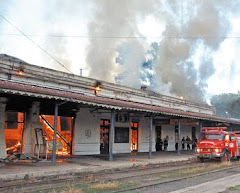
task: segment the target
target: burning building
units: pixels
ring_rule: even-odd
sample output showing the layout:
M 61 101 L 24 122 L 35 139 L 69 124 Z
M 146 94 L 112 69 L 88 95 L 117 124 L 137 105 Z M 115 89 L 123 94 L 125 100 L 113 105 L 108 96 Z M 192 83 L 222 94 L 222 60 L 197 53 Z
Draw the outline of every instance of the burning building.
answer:
M 72 155 L 82 155 L 99 154 L 141 152 L 147 152 L 156 151 L 157 143 L 158 139 L 168 138 L 168 151 L 174 151 L 178 142 L 183 136 L 198 137 L 200 131 L 202 126 L 225 124 L 230 129 L 238 128 L 240 124 L 240 120 L 227 119 L 215 116 L 215 110 L 212 106 L 196 104 L 179 98 L 171 97 L 152 92 L 147 89 L 134 89 L 129 87 L 106 82 L 49 69 L 29 64 L 17 58 L 6 55 L 0 55 L 0 158 L 5 158 L 7 154 L 18 153 L 40 157 L 47 157 L 53 151 L 54 137 L 54 131 L 56 127 L 56 154 L 65 156 Z

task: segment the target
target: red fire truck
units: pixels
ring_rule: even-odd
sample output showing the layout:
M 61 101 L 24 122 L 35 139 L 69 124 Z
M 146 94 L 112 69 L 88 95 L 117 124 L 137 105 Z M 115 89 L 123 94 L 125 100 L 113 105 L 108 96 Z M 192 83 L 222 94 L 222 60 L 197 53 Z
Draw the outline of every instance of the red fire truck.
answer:
M 232 158 L 236 158 L 239 159 L 240 157 L 240 131 L 230 132 L 224 131 L 228 128 L 224 127 L 203 127 L 201 133 L 200 140 L 197 145 L 196 151 L 198 159 L 202 162 L 206 159 L 217 159 L 221 161 L 228 161 Z

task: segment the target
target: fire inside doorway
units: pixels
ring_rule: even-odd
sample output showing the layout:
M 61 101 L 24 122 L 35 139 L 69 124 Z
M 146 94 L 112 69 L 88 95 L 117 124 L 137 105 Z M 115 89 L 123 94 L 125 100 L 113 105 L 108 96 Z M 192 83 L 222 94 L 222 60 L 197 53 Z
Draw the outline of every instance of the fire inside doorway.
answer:
M 108 154 L 109 152 L 109 132 L 110 124 L 110 120 L 108 120 L 102 119 L 100 122 L 100 153 L 103 154 Z
M 14 153 L 18 153 L 18 154 L 22 153 L 22 146 L 23 132 L 25 128 L 25 117 L 24 113 L 18 112 L 6 112 L 4 132 L 5 139 L 6 145 L 6 151 L 7 155 L 10 155 Z
M 131 122 L 131 151 L 136 152 L 138 151 L 138 122 Z
M 26 133 L 25 113 L 19 112 L 6 112 L 4 129 L 4 133 L 6 145 L 6 152 L 8 156 L 14 154 L 20 154 L 24 153 L 24 144 L 25 138 L 31 136 L 24 136 Z M 54 116 L 48 115 L 40 115 L 39 118 L 40 122 L 40 126 L 37 128 L 33 128 L 33 136 L 34 140 L 32 145 L 34 150 L 33 155 L 39 157 L 39 153 L 46 157 L 52 153 L 53 142 L 54 134 Z M 57 135 L 57 148 L 56 153 L 57 155 L 66 156 L 71 154 L 72 148 L 72 143 L 73 117 L 62 117 L 58 116 Z
M 72 140 L 72 135 L 73 117 L 58 117 L 57 134 L 57 147 L 56 154 L 59 155 L 66 156 L 71 154 Z M 48 115 L 41 115 L 40 117 L 40 121 L 43 125 L 43 132 L 42 134 L 45 138 L 47 145 L 47 153 L 50 154 L 52 150 L 53 145 L 54 131 L 54 116 Z

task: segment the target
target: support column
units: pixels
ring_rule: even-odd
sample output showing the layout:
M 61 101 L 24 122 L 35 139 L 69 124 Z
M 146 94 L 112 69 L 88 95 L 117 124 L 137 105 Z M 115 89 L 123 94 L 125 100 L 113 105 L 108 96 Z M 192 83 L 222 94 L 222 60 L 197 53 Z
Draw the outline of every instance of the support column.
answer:
M 4 133 L 5 118 L 5 114 L 6 106 L 7 98 L 5 98 L 1 97 L 0 100 L 0 160 L 2 157 L 2 159 L 6 158 L 7 154 L 6 153 L 6 143 Z
M 58 118 L 58 112 L 59 106 L 63 105 L 64 104 L 68 102 L 63 102 L 61 103 L 55 103 L 55 107 L 54 120 L 54 134 L 53 143 L 52 158 L 52 165 L 56 165 L 56 150 L 57 138 L 57 134 Z
M 113 150 L 114 134 L 114 127 L 115 117 L 115 113 L 113 109 L 111 111 L 111 122 L 109 136 L 110 134 L 109 139 L 109 161 L 113 161 Z
M 57 129 L 58 117 L 58 108 L 59 106 L 56 102 L 55 106 L 55 110 L 54 123 L 54 136 L 53 143 L 52 158 L 52 165 L 56 165 L 56 146 L 57 138 L 56 140 L 57 136 L 56 138 L 57 133 Z
M 25 140 L 24 150 L 24 154 L 28 155 L 29 156 L 34 156 L 35 140 L 35 128 L 42 128 L 42 124 L 39 122 L 40 106 L 40 102 L 33 102 L 31 107 L 26 114 L 26 128 L 24 136 Z
M 152 128 L 153 122 L 153 116 L 151 112 L 150 118 L 150 122 L 149 135 L 149 159 L 153 158 L 152 157 L 152 134 L 153 126 Z
M 199 120 L 199 131 L 201 134 L 202 130 L 202 122 L 203 121 Z
M 178 154 L 180 155 L 181 154 L 180 150 L 181 146 L 181 141 L 180 137 L 181 131 L 181 119 L 178 119 Z

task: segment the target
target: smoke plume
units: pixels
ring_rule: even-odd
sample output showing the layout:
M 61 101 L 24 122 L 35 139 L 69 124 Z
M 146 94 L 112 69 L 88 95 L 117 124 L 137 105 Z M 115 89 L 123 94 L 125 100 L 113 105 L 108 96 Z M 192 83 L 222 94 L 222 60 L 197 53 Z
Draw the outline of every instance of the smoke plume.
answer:
M 175 96 L 182 96 L 186 99 L 200 102 L 204 100 L 208 80 L 215 72 L 216 68 L 214 64 L 216 53 L 223 44 L 232 29 L 231 18 L 239 13 L 240 2 L 221 0 L 216 1 L 202 0 L 94 0 L 87 1 L 79 0 L 63 1 L 65 0 L 39 1 L 23 0 L 19 1 L 9 0 L 0 3 L 0 13 L 8 19 L 63 65 L 64 68 L 38 48 L 11 25 L 4 20 L 0 18 L 0 29 L 2 34 L 0 38 L 0 52 L 17 57 L 31 63 L 64 71 L 68 70 L 77 74 L 81 65 L 87 66 L 90 77 L 111 82 L 117 82 L 137 88 L 142 84 L 147 84 L 148 88 L 160 93 Z M 151 17 L 163 25 L 163 32 L 150 42 L 148 38 L 144 38 L 144 30 L 139 27 L 147 17 Z M 155 30 L 155 25 L 148 30 Z M 233 65 L 230 70 L 235 70 Z M 236 47 L 240 46 L 235 42 Z
M 141 64 L 145 57 L 145 52 L 144 47 L 140 40 L 133 37 L 138 37 L 140 33 L 137 26 L 138 21 L 145 16 L 154 12 L 155 1 L 151 0 L 147 1 L 143 0 L 130 0 L 132 1 L 124 0 L 119 1 L 99 0 L 95 0 L 95 16 L 93 21 L 89 25 L 89 32 L 90 40 L 88 48 L 87 62 L 90 70 L 89 76 L 95 78 L 102 79 L 113 82 L 115 81 L 116 76 L 123 73 L 123 82 L 128 84 L 130 86 L 140 86 L 140 78 Z M 121 65 L 116 62 L 117 53 L 116 48 L 120 45 L 127 42 L 129 53 L 124 64 Z
M 114 82 L 116 77 L 121 75 L 122 83 L 139 88 L 141 73 L 143 69 L 142 65 L 147 52 L 146 47 L 146 42 L 138 39 L 132 40 L 116 37 L 127 36 L 136 36 L 140 34 L 140 30 L 137 26 L 138 19 L 148 15 L 153 15 L 160 20 L 166 20 L 166 25 L 163 34 L 158 34 L 164 38 L 158 40 L 158 51 L 151 63 L 153 72 L 151 80 L 150 88 L 160 93 L 176 96 L 184 96 L 185 99 L 200 102 L 204 100 L 205 90 L 207 86 L 206 82 L 211 75 L 215 73 L 212 56 L 229 32 L 231 28 L 229 20 L 224 13 L 227 13 L 232 7 L 229 2 L 222 1 L 216 2 L 204 0 L 198 0 L 197 3 L 190 0 L 186 1 L 180 1 L 176 0 L 168 1 L 156 1 L 143 3 L 147 1 L 118 1 L 117 6 L 115 1 L 100 0 L 102 1 L 95 1 L 96 7 L 94 20 L 89 24 L 89 31 L 90 37 L 98 36 L 107 37 L 102 39 L 92 38 L 89 43 L 87 60 L 90 70 L 90 76 Z M 115 60 L 118 54 L 116 48 L 123 44 L 127 45 L 124 62 L 118 64 Z

